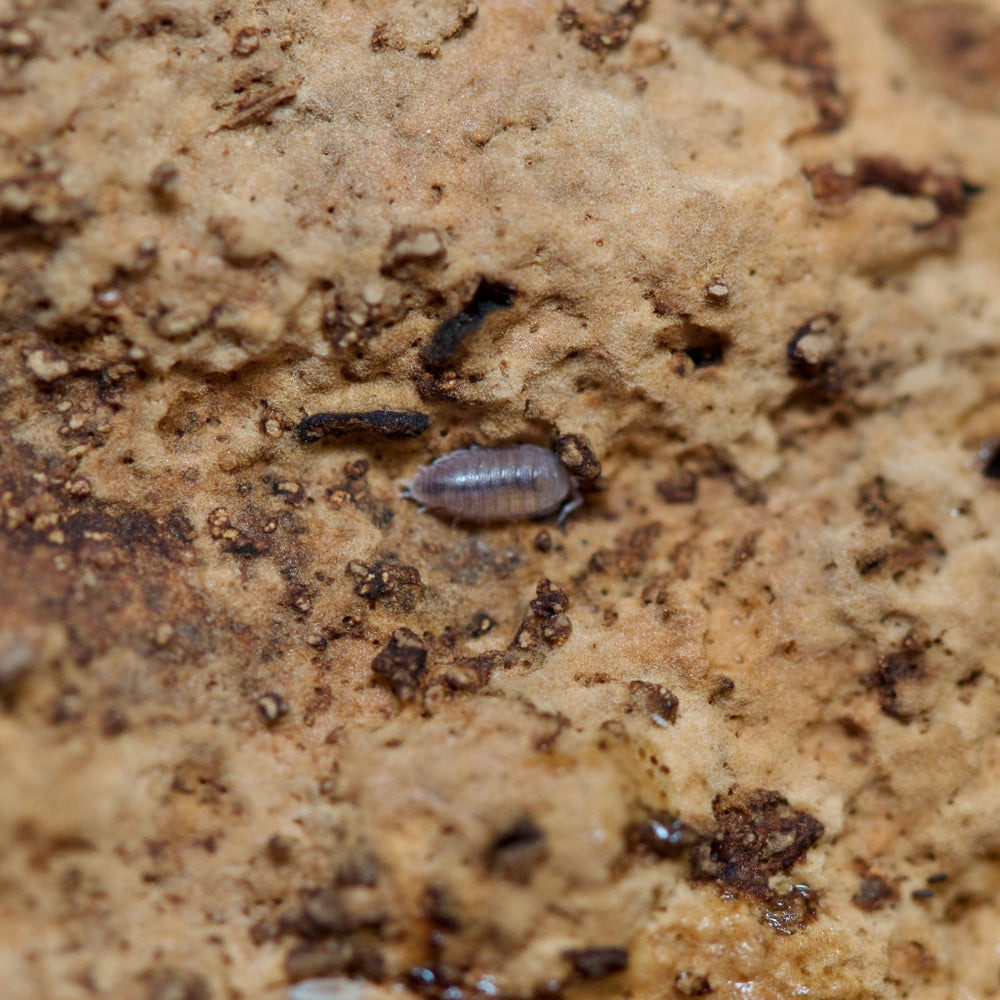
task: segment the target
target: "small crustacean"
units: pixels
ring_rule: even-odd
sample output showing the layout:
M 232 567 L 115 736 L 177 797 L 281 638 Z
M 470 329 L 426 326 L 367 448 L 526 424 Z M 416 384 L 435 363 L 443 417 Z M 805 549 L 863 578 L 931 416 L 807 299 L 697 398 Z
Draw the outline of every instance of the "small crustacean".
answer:
M 552 451 L 531 444 L 519 444 L 490 448 L 473 447 L 457 450 L 440 457 L 427 466 L 420 466 L 410 482 L 406 483 L 403 496 L 422 503 L 421 510 L 430 508 L 452 516 L 457 520 L 488 521 L 527 519 L 549 514 L 560 507 L 559 524 L 583 502 L 575 480 L 566 467 Z

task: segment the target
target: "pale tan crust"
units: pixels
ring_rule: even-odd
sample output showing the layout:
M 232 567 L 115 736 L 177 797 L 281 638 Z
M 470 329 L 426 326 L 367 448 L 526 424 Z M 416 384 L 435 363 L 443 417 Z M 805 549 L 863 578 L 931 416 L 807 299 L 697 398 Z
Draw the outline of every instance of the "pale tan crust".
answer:
M 433 973 L 426 995 L 612 997 L 659 1000 L 712 990 L 712 998 L 986 998 L 1000 994 L 1000 663 L 997 604 L 1000 576 L 1000 474 L 1000 4 L 842 0 L 550 4 L 506 1 L 13 3 L 0 6 L 0 989 L 9 999 L 283 997 L 290 981 L 315 973 L 366 977 L 370 997 L 399 997 Z M 443 453 L 473 444 L 550 443 L 581 434 L 602 465 L 569 523 L 452 524 L 401 499 L 399 482 Z M 355 421 L 346 435 L 304 443 L 296 429 L 307 414 L 401 412 L 390 437 Z M 677 823 L 677 849 L 658 848 L 650 821 Z

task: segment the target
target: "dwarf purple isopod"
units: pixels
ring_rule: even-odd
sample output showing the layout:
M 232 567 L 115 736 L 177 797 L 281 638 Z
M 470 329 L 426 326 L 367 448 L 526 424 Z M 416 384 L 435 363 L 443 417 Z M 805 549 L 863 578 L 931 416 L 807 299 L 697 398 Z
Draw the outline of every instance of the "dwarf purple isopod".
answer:
M 559 523 L 583 503 L 574 479 L 565 466 L 553 452 L 535 445 L 521 444 L 500 447 L 459 449 L 441 457 L 427 466 L 420 466 L 402 495 L 416 500 L 424 506 L 452 516 L 458 520 L 489 521 L 528 519 L 548 514 L 561 507 Z

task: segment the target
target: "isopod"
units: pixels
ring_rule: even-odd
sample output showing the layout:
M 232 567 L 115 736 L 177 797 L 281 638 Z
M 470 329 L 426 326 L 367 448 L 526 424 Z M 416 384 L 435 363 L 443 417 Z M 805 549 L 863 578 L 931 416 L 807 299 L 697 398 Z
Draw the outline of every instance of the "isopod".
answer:
M 573 476 L 553 452 L 529 443 L 491 448 L 474 447 L 457 450 L 440 457 L 427 466 L 420 466 L 410 482 L 405 484 L 404 496 L 422 503 L 421 510 L 430 508 L 452 516 L 458 520 L 489 521 L 528 519 L 551 513 L 560 507 L 559 524 L 583 503 Z

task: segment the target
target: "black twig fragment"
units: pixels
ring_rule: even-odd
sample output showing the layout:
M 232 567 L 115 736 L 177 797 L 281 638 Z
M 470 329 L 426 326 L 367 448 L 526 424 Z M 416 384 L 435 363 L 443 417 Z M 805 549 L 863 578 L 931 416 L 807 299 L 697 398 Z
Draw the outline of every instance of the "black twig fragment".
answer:
M 299 439 L 304 443 L 314 442 L 330 436 L 336 437 L 360 433 L 370 433 L 394 440 L 416 437 L 428 429 L 430 421 L 426 414 L 416 411 L 400 411 L 376 410 L 375 411 L 338 413 L 326 412 L 313 414 L 303 419 L 298 426 Z

